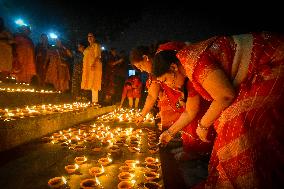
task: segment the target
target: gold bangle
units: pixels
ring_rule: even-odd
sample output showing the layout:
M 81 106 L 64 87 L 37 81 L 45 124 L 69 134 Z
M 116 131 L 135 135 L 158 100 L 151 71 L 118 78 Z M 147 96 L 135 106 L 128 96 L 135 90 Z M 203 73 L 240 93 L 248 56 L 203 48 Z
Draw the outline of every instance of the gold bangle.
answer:
M 198 122 L 198 126 L 200 129 L 207 130 L 210 128 L 208 127 L 203 126 L 200 122 L 200 119 Z

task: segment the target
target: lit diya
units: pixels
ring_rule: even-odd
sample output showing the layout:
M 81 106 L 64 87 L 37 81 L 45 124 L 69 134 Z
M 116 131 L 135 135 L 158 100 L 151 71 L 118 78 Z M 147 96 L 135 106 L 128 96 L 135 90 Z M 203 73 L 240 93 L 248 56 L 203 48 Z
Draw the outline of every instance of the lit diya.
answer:
M 151 141 L 156 141 L 157 140 L 156 136 L 148 136 L 148 140 Z
M 133 172 L 136 170 L 132 167 L 128 166 L 122 166 L 119 168 L 120 172 Z
M 137 165 L 135 164 L 139 164 L 139 161 L 135 160 L 126 160 L 125 163 L 127 166 L 134 167 Z
M 138 152 L 140 152 L 140 148 L 136 147 L 128 147 L 128 150 L 133 153 Z
M 152 157 L 147 157 L 145 158 L 145 162 L 148 166 L 148 164 L 154 164 L 160 166 L 161 164 L 157 158 L 156 159 Z
M 128 172 L 121 172 L 121 174 L 120 172 L 118 176 L 119 180 L 123 181 L 126 180 L 131 180 L 134 176 L 134 175 Z
M 138 140 L 136 136 L 131 136 L 130 139 L 132 141 Z
M 80 165 L 81 164 L 85 163 L 87 160 L 88 159 L 84 156 L 80 156 L 82 157 L 77 157 L 75 158 L 75 162 Z
M 95 147 L 92 149 L 94 152 L 98 152 L 102 150 L 102 147 Z
M 148 182 L 144 183 L 144 188 L 147 189 L 158 189 L 162 187 L 161 185 L 155 182 Z
M 150 147 L 149 150 L 150 153 L 153 154 L 158 152 L 159 151 L 159 147 L 155 146 L 154 147 Z
M 135 181 L 134 182 L 130 181 L 121 181 L 118 185 L 118 189 L 129 189 L 133 188 Z
M 145 180 L 148 181 L 152 181 L 159 178 L 160 176 L 158 173 L 154 172 L 147 172 L 143 175 L 145 176 Z
M 95 189 L 99 184 L 100 186 L 100 184 L 97 179 L 97 178 L 95 179 L 86 179 L 82 181 L 81 180 L 80 187 L 83 189 Z
M 102 165 L 105 166 L 111 163 L 113 161 L 109 158 L 101 158 L 97 161 Z
M 48 184 L 51 189 L 52 188 L 59 188 L 66 184 L 67 182 L 65 178 L 63 177 L 55 177 L 51 179 L 48 181 Z
M 76 145 L 74 148 L 74 150 L 79 151 L 83 150 L 85 147 L 82 145 Z
M 117 140 L 115 144 L 118 145 L 123 145 L 125 141 L 119 140 Z
M 69 175 L 70 174 L 77 172 L 76 171 L 79 167 L 76 163 L 75 165 L 69 165 L 65 166 L 65 169 Z
M 93 176 L 99 176 L 103 174 L 104 173 L 104 169 L 101 165 L 101 167 L 93 167 L 89 169 L 89 174 Z
M 139 144 L 139 140 L 132 140 L 131 139 L 130 144 L 138 145 Z
M 148 142 L 148 147 L 151 148 L 158 146 L 157 145 L 157 143 L 153 142 Z
M 110 147 L 109 150 L 111 153 L 117 153 L 121 151 L 119 147 L 120 146 L 114 145 Z
M 153 172 L 157 172 L 159 170 L 160 166 L 156 164 L 147 164 L 146 167 L 149 171 Z

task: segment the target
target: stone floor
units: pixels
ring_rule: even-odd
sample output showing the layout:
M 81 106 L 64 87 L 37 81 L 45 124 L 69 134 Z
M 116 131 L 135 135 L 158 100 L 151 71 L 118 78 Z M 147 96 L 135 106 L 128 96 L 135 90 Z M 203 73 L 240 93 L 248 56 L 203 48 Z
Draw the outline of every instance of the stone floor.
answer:
M 36 140 L 24 145 L 23 145 L 11 150 L 0 153 L 0 188 L 11 189 L 48 189 L 47 181 L 51 178 L 57 175 L 59 176 L 65 174 L 65 170 L 63 168 L 66 164 L 66 162 L 71 162 L 78 154 L 70 152 L 70 150 L 63 148 L 59 145 L 55 145 L 48 143 L 44 143 L 38 140 Z M 164 188 L 169 189 L 187 189 L 205 179 L 207 175 L 207 170 L 208 158 L 198 159 L 200 160 L 184 161 L 176 161 L 170 152 L 174 148 L 165 148 L 160 151 L 160 158 L 161 158 L 164 183 Z M 105 189 L 116 189 L 112 187 L 108 188 Z

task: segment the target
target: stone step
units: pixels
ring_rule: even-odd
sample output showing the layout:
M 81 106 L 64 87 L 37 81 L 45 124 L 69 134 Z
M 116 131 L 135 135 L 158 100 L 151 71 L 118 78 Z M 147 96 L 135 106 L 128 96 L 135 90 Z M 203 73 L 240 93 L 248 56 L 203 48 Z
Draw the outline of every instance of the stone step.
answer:
M 100 108 L 92 107 L 88 107 L 82 110 L 78 111 L 67 112 L 61 113 L 57 113 L 27 118 L 8 121 L 0 121 L 0 152 L 8 150 L 28 142 L 59 130 L 65 129 L 78 124 L 89 121 L 103 114 L 113 111 L 117 106 L 108 106 Z
M 43 89 L 42 88 L 38 88 L 25 84 L 20 84 L 16 83 L 9 81 L 11 82 L 0 82 L 0 108 L 4 108 L 3 109 L 7 108 L 22 107 L 41 104 L 56 104 L 69 103 L 73 101 L 71 93 L 62 93 L 54 91 L 51 90 L 47 88 Z
M 0 107 L 4 109 L 7 108 L 12 108 L 29 106 L 43 104 L 60 104 L 69 103 L 73 101 L 71 94 L 67 93 L 61 94 L 54 93 L 50 94 L 30 93 L 26 92 L 27 93 L 19 92 L 0 92 Z

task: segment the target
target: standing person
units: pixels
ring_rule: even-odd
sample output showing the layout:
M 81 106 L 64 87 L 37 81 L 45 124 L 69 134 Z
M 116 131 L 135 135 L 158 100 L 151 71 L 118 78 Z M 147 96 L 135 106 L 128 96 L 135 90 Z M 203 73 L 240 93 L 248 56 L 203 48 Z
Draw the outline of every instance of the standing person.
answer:
M 229 36 L 214 37 L 186 47 L 177 53 L 172 51 L 163 51 L 157 54 L 154 61 L 153 71 L 160 81 L 169 82 L 173 73 L 180 74 L 188 77 L 193 84 L 194 89 L 199 93 L 201 97 L 212 103 L 199 121 L 196 132 L 202 141 L 207 141 L 208 127 L 213 124 L 217 133 L 208 167 L 209 175 L 206 182 L 197 186 L 201 188 L 283 188 L 283 167 L 284 163 L 283 132 L 283 112 L 284 97 L 283 93 L 284 81 L 284 36 L 263 32 Z M 193 120 L 199 109 L 199 96 L 194 96 L 187 100 L 186 109 L 177 121 L 165 132 L 160 137 L 160 142 L 166 143 L 181 129 Z
M 75 100 L 82 95 L 81 86 L 82 77 L 83 59 L 83 53 L 85 49 L 85 47 L 82 43 L 78 43 L 77 48 L 77 50 L 75 54 L 74 55 L 74 66 L 72 76 L 72 90 L 71 88 L 73 99 Z
M 4 21 L 0 16 L 0 75 L 1 73 L 0 77 L 7 78 L 5 77 L 9 76 L 12 70 L 12 64 L 13 58 L 12 49 L 12 45 L 14 42 L 12 33 L 6 29 L 4 22 Z
M 92 92 L 92 103 L 97 104 L 98 104 L 98 91 L 101 90 L 102 67 L 101 56 L 101 48 L 100 44 L 95 41 L 95 37 L 93 33 L 88 33 L 88 38 L 89 46 L 84 50 L 83 67 L 83 72 L 82 77 L 81 88 L 85 90 L 91 90 Z
M 37 44 L 35 49 L 36 65 L 37 74 L 39 78 L 39 82 L 41 86 L 45 86 L 44 81 L 45 81 L 46 73 L 48 67 L 49 61 L 49 55 L 48 53 L 50 48 L 47 35 L 43 33 L 44 34 L 41 34 L 39 43 Z
M 56 45 L 50 52 L 50 61 L 46 74 L 46 80 L 45 78 L 46 83 L 48 83 L 53 84 L 54 88 L 58 91 L 66 92 L 69 88 L 70 75 L 69 70 L 68 58 L 72 57 L 72 54 L 70 50 L 63 45 L 60 39 L 56 39 Z
M 35 57 L 34 44 L 32 40 L 29 36 L 31 32 L 30 28 L 31 27 L 27 26 L 22 25 L 24 26 L 19 27 L 19 33 L 14 34 L 15 44 L 14 53 L 13 68 L 15 75 L 17 81 L 20 82 L 30 83 L 33 76 L 37 75 L 36 74 Z

